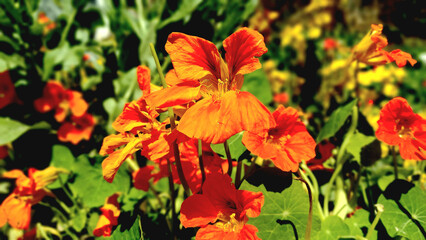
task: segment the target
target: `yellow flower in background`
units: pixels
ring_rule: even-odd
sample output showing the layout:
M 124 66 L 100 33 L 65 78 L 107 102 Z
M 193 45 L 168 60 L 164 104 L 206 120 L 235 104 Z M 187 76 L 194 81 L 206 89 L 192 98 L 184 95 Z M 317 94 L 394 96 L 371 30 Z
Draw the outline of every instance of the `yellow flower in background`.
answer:
M 392 98 L 398 96 L 399 90 L 399 89 L 395 84 L 391 83 L 385 83 L 382 90 L 382 93 L 386 96 L 390 98 Z

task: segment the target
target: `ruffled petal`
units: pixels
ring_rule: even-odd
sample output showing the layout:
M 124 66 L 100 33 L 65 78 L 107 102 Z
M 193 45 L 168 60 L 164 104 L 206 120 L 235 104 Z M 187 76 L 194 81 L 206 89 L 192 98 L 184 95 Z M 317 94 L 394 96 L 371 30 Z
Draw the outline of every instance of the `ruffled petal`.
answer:
M 133 183 L 134 187 L 137 189 L 143 190 L 144 191 L 148 191 L 149 189 L 149 181 L 152 177 L 152 175 L 151 173 L 154 168 L 154 166 L 145 166 L 132 173 Z
M 397 49 L 392 51 L 388 54 L 393 58 L 398 67 L 403 67 L 406 65 L 407 61 L 412 65 L 410 66 L 414 66 L 417 62 L 416 60 L 412 58 L 411 54 L 408 53 L 400 50 L 401 49 Z
M 134 139 L 128 143 L 124 148 L 116 151 L 111 154 L 106 158 L 103 160 L 102 165 L 103 175 L 105 180 L 111 183 L 113 180 L 118 170 L 121 165 L 126 159 L 130 155 L 139 150 L 136 146 L 141 143 L 139 139 Z
M 157 121 L 155 118 L 159 115 L 157 111 L 152 107 L 148 105 L 144 99 L 139 99 L 141 100 L 129 102 L 131 103 L 126 103 L 121 114 L 116 118 L 112 125 L 115 130 L 119 132 L 127 132 L 127 131 L 136 133 L 135 131 L 143 128 Z
M 238 203 L 242 206 L 243 210 L 240 214 L 240 219 L 243 219 L 246 214 L 249 217 L 255 217 L 259 216 L 261 212 L 261 208 L 263 207 L 264 203 L 264 197 L 262 193 L 260 192 L 254 192 L 243 190 L 238 190 L 237 193 L 237 199 Z
M 221 75 L 220 72 L 220 67 L 221 57 L 215 45 L 211 42 L 201 38 L 180 33 L 174 33 L 169 34 L 168 40 L 165 46 L 166 51 L 169 53 L 172 62 L 177 75 L 180 79 L 193 80 L 198 81 L 204 78 L 210 78 L 219 79 Z
M 151 93 L 151 87 L 150 83 L 151 79 L 150 70 L 147 66 L 141 65 L 137 67 L 137 79 L 139 87 L 142 91 L 144 97 L 145 96 Z
M 6 216 L 7 216 L 8 222 L 13 228 L 22 229 L 27 229 L 29 226 L 31 219 L 31 204 L 23 200 L 16 195 L 12 194 L 11 194 L 3 201 L 2 206 L 3 209 Z
M 205 142 L 215 144 L 223 142 L 235 134 L 244 130 L 258 132 L 275 126 L 275 122 L 272 116 L 266 107 L 254 96 L 250 93 L 244 92 L 229 91 L 220 99 L 216 101 L 212 98 L 206 98 L 198 102 L 186 111 L 182 117 L 177 129 L 189 137 L 200 139 Z
M 180 213 L 181 213 L 180 219 L 183 226 L 187 228 L 192 227 L 202 226 L 212 222 L 216 221 L 219 210 L 210 202 L 209 198 L 204 195 L 199 194 L 195 194 L 185 199 L 182 204 Z
M 232 78 L 237 75 L 243 75 L 254 71 L 262 67 L 258 58 L 255 58 L 261 56 L 268 51 L 264 42 L 264 37 L 258 32 L 254 30 L 247 28 L 242 28 L 231 35 L 223 41 L 223 45 L 226 52 L 225 58 L 228 65 L 229 73 Z
M 200 92 L 201 84 L 197 81 L 185 81 L 174 86 L 163 89 L 159 91 L 154 92 L 150 94 L 146 97 L 146 100 L 149 105 L 161 108 L 174 106 L 184 104 L 197 99 L 201 98 Z

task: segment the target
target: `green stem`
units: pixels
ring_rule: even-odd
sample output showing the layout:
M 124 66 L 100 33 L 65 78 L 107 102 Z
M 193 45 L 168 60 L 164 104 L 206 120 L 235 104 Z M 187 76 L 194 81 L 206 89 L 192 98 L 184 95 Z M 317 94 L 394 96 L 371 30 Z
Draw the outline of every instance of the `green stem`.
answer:
M 187 196 L 191 196 L 191 191 L 184 175 L 181 162 L 179 150 L 178 145 L 176 141 L 174 141 L 173 144 L 174 155 L 178 174 L 180 180 Z M 161 70 L 162 68 L 155 50 L 154 44 L 150 43 L 150 49 L 154 59 L 163 87 L 163 88 L 167 88 L 167 84 L 165 80 L 164 76 Z M 168 110 L 170 120 L 171 130 L 175 129 L 176 127 L 174 116 L 173 108 L 169 107 Z
M 312 193 L 314 200 L 314 201 L 317 206 L 320 219 L 323 220 L 325 219 L 322 209 L 322 206 L 320 205 L 319 196 L 319 186 L 316 178 L 312 171 L 309 168 L 304 161 L 300 164 L 300 166 L 306 173 L 308 177 L 305 176 L 305 177 L 307 180 L 309 176 L 310 181 L 312 184 Z M 302 178 L 305 175 L 302 171 Z
M 59 175 L 58 179 L 61 186 L 61 187 L 67 196 L 72 202 L 74 206 L 79 206 L 71 192 L 69 192 L 67 188 L 65 186 L 60 176 Z
M 229 146 L 226 140 L 225 139 L 224 146 L 224 147 L 226 155 L 228 162 L 228 171 L 227 173 L 230 177 L 232 174 L 232 166 L 233 168 L 232 162 L 232 158 L 230 153 Z
M 369 228 L 367 233 L 366 238 L 368 240 L 371 236 L 372 235 L 377 224 L 384 210 L 384 206 L 381 204 L 377 204 L 375 205 L 377 212 L 377 213 L 373 222 Z
M 309 208 L 308 219 L 305 232 L 305 238 L 306 240 L 310 240 L 311 238 L 312 219 L 313 202 L 312 191 L 312 185 L 304 173 L 299 168 L 298 171 L 298 173 L 300 177 L 300 181 L 304 182 L 307 188 L 309 197 Z
M 339 175 L 342 169 L 346 159 L 344 158 L 343 158 L 346 151 L 346 148 L 349 143 L 351 138 L 355 132 L 357 126 L 358 118 L 358 109 L 356 105 L 353 107 L 352 114 L 351 124 L 348 131 L 345 136 L 341 146 L 338 153 L 336 163 L 336 168 L 332 175 L 325 193 L 324 196 L 324 201 L 323 206 L 324 212 L 324 216 L 328 216 L 329 214 L 329 210 L 328 205 L 331 192 L 333 188 L 334 182 Z M 340 189 L 336 189 L 337 193 Z
M 74 21 L 74 19 L 77 13 L 78 9 L 74 9 L 67 19 L 67 23 L 65 27 L 63 32 L 62 32 L 60 41 L 58 45 L 58 46 L 62 46 L 65 42 L 68 35 L 70 29 Z
M 132 170 L 133 171 L 138 171 L 140 168 L 137 162 L 133 160 L 130 158 L 126 158 L 125 162 L 126 160 L 126 162 Z

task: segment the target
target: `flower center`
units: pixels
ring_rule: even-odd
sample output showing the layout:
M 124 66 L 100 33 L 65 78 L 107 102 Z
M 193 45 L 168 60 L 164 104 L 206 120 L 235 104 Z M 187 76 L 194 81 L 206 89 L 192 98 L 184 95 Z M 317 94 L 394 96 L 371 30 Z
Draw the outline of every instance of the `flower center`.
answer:
M 233 213 L 228 217 L 226 216 L 222 216 L 218 218 L 220 220 L 214 224 L 216 226 L 220 228 L 225 232 L 240 232 L 241 230 L 244 226 L 244 222 L 238 221 L 235 217 L 235 215 L 237 214 Z
M 408 121 L 404 119 L 398 119 L 396 122 L 396 131 L 398 132 L 398 136 L 401 138 L 413 138 L 412 130 L 411 129 L 410 125 Z

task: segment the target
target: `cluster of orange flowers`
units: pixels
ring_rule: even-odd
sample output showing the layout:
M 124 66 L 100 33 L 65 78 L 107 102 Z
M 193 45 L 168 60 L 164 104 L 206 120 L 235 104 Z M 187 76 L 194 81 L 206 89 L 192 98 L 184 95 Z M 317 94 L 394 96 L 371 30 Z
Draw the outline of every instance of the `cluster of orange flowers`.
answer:
M 82 139 L 89 140 L 96 123 L 95 117 L 87 112 L 88 106 L 87 102 L 83 98 L 80 92 L 67 89 L 64 88 L 60 82 L 54 81 L 49 81 L 44 88 L 42 97 L 34 101 L 34 106 L 37 111 L 43 113 L 49 112 L 55 110 L 54 116 L 56 120 L 62 124 L 58 130 L 58 140 L 65 142 L 70 142 L 77 145 Z M 67 121 L 66 119 L 69 114 L 70 116 Z

